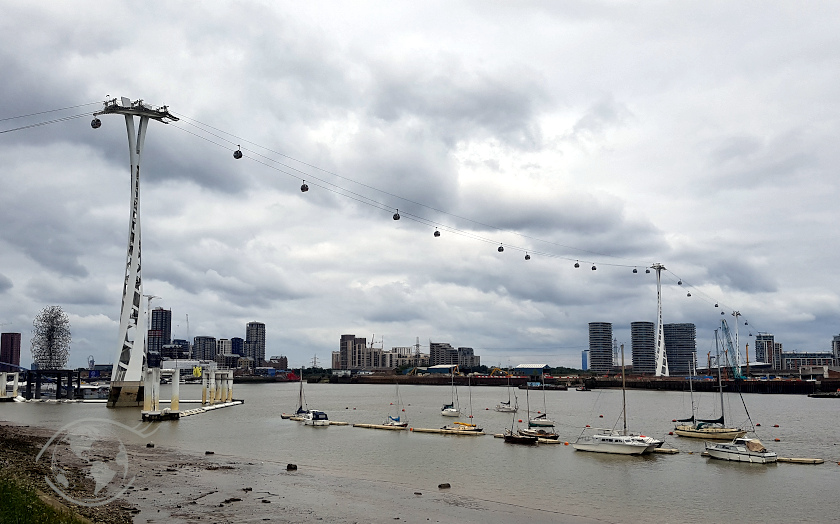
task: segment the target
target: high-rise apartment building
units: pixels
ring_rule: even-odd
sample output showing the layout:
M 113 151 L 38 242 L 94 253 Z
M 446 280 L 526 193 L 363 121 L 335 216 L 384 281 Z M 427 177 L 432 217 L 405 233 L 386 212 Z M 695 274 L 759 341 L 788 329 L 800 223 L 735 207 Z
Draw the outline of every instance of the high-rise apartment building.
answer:
M 254 359 L 256 367 L 262 366 L 265 359 L 266 340 L 265 335 L 265 323 L 253 321 L 247 324 L 246 328 L 245 349 L 248 356 Z
M 20 366 L 20 355 L 21 333 L 3 333 L 0 336 L 0 371 L 9 371 L 13 372 L 18 370 L 17 366 Z M 1 385 L 0 387 L 5 387 Z
M 668 366 L 670 375 L 673 376 L 682 374 L 688 376 L 691 372 L 692 368 L 696 363 L 696 326 L 692 323 L 673 323 L 671 324 L 664 324 L 663 328 Z
M 345 334 L 340 337 L 339 359 L 340 369 L 348 370 L 357 369 L 361 369 L 363 365 L 364 359 L 363 355 L 366 348 L 366 339 L 350 334 Z
M 771 364 L 772 369 L 783 369 L 782 354 L 783 348 L 782 343 L 776 342 L 773 334 L 762 332 L 758 332 L 755 338 L 755 360 L 762 362 Z
M 234 337 L 230 339 L 231 345 L 231 352 L 238 355 L 242 356 L 246 356 L 245 349 L 245 340 L 240 337 Z
M 460 369 L 469 369 L 480 366 L 480 356 L 474 354 L 473 348 L 467 347 L 457 347 L 458 363 Z
M 605 322 L 591 322 L 589 325 L 589 346 L 590 368 L 592 372 L 604 374 L 611 372 L 613 364 L 613 349 L 612 324 Z
M 448 343 L 436 343 L 430 341 L 430 366 L 443 365 L 459 365 L 458 351 Z
M 214 337 L 200 336 L 194 337 L 193 350 L 193 358 L 199 360 L 215 360 L 216 340 Z
M 171 310 L 167 310 L 160 307 L 158 307 L 152 310 L 151 319 L 151 325 L 148 334 L 148 351 L 160 352 L 162 346 L 171 344 L 171 323 L 172 315 Z
M 230 339 L 217 339 L 216 344 L 216 349 L 214 357 L 220 354 L 232 354 L 232 345 Z
M 652 322 L 640 321 L 631 323 L 631 343 L 633 372 L 638 374 L 647 373 L 655 374 L 656 368 L 656 325 Z

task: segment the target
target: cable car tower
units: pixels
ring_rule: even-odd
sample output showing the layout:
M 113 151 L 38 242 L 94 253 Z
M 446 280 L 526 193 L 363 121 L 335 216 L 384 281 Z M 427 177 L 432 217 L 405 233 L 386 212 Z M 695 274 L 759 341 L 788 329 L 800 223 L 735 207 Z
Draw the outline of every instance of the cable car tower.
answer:
M 168 110 L 167 105 L 155 109 L 139 100 L 133 102 L 123 96 L 119 102 L 116 98 L 105 101 L 103 110 L 95 113 L 91 126 L 96 129 L 102 126 L 98 116 L 105 114 L 119 114 L 125 116 L 131 167 L 131 203 L 126 266 L 120 320 L 118 345 L 112 371 L 110 392 L 107 407 L 141 406 L 144 398 L 142 381 L 144 369 L 146 365 L 143 345 L 144 337 L 141 331 L 143 326 L 141 260 L 141 235 L 139 209 L 140 160 L 150 118 L 165 123 L 179 121 Z M 135 134 L 135 117 L 139 117 L 139 125 Z
M 656 353 L 656 361 L 655 376 L 659 377 L 664 376 L 669 376 L 664 336 L 664 327 L 662 319 L 661 284 L 661 271 L 666 268 L 661 263 L 656 263 L 650 267 L 656 271 L 657 283 L 657 297 L 658 309 L 657 330 Z

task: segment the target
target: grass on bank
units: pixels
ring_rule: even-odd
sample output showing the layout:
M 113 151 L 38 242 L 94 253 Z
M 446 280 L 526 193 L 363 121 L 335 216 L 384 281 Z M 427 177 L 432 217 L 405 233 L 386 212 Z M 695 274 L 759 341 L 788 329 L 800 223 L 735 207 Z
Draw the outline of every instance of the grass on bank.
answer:
M 78 519 L 68 511 L 54 508 L 42 501 L 32 489 L 25 488 L 11 479 L 0 475 L 0 524 L 40 524 L 44 523 L 73 524 L 82 524 L 86 521 Z

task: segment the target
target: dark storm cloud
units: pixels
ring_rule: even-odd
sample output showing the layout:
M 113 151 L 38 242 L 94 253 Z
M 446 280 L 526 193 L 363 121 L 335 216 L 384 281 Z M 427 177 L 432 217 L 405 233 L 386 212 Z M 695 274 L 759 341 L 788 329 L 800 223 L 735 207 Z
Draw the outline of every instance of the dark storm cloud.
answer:
M 82 280 L 50 277 L 42 275 L 26 282 L 25 291 L 33 299 L 40 302 L 84 306 L 112 306 L 117 302 L 118 298 L 103 286 L 88 279 Z

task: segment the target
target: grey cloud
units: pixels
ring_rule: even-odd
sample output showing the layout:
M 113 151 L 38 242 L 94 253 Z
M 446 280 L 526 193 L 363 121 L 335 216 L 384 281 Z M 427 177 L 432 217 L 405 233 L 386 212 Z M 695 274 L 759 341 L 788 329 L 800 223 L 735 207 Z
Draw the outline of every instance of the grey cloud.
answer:
M 9 290 L 13 287 L 13 283 L 11 279 L 1 273 L 0 274 L 0 293 L 3 293 Z

